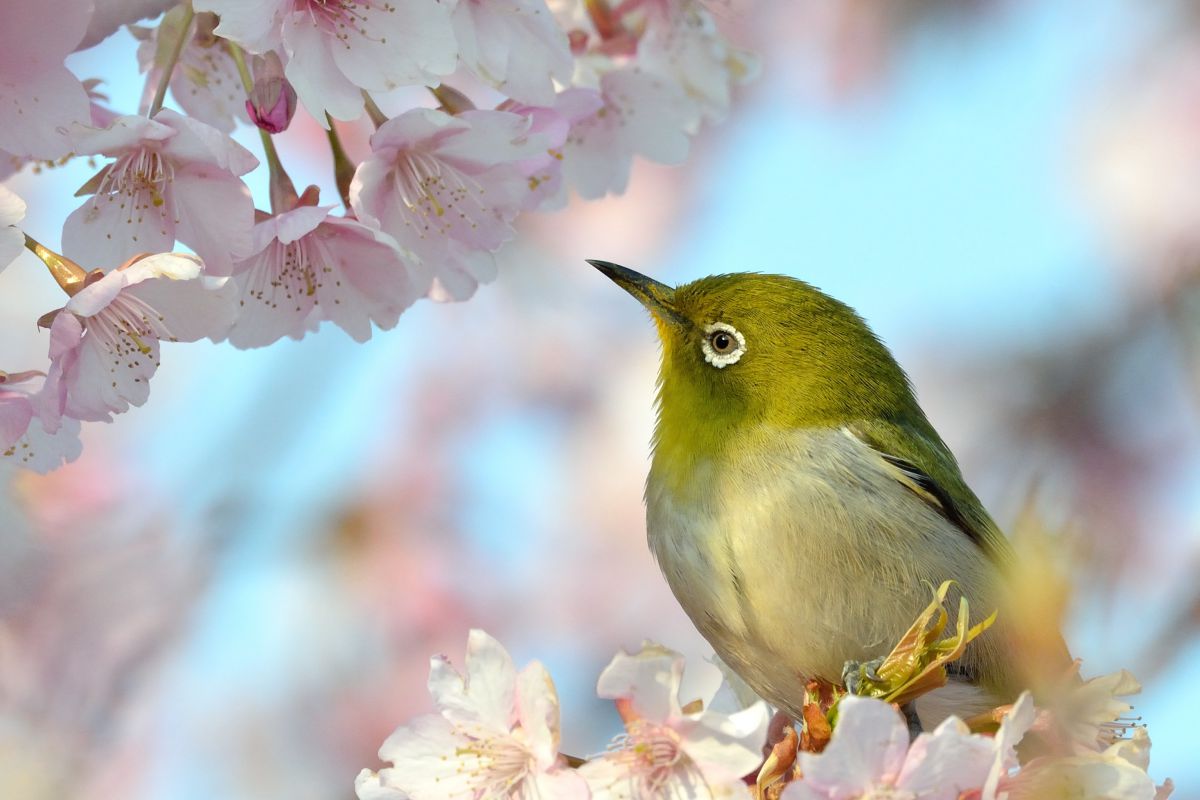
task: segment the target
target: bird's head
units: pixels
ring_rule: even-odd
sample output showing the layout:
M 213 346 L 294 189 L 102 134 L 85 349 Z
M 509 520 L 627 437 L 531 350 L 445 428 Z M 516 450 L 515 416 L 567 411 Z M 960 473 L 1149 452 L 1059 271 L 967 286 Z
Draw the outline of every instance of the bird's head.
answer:
M 662 343 L 658 439 L 681 434 L 697 445 L 709 440 L 714 445 L 738 426 L 834 427 L 856 419 L 920 414 L 905 375 L 884 346 L 853 310 L 801 280 L 779 275 L 740 273 L 711 276 L 673 288 L 624 267 L 602 261 L 588 261 L 643 304 L 655 320 Z

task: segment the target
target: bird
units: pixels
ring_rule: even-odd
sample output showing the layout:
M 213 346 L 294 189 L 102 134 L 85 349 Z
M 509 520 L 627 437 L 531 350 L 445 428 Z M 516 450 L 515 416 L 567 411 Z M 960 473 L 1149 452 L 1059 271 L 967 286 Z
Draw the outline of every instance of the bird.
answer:
M 1022 687 L 1022 636 L 1008 610 L 1015 552 L 964 478 L 954 457 L 917 402 L 911 383 L 888 349 L 854 310 L 802 280 L 777 274 L 741 273 L 713 275 L 674 288 L 609 261 L 587 261 L 646 307 L 657 327 L 661 350 L 651 462 L 644 495 L 648 544 L 676 599 L 722 661 L 770 705 L 801 720 L 807 680 L 818 679 L 840 686 L 858 664 L 877 665 L 930 602 L 932 587 L 954 580 L 951 609 L 957 608 L 957 592 L 969 599 L 972 625 L 997 611 L 997 623 L 967 647 L 946 684 L 904 709 L 911 730 L 932 727 L 951 713 L 966 719 L 1014 700 Z

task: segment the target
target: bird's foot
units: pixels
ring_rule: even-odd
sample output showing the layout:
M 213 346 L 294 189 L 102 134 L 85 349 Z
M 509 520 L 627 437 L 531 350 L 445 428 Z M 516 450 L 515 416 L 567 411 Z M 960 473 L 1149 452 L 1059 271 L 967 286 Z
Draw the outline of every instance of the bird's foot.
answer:
M 864 687 L 864 680 L 881 685 L 884 679 L 878 674 L 877 670 L 885 662 L 885 656 L 867 661 L 863 662 L 848 659 L 844 664 L 842 672 L 842 684 L 849 694 L 861 694 Z
M 918 737 L 923 731 L 923 727 L 915 706 L 915 701 L 910 701 L 899 708 L 905 718 L 910 738 L 910 743 Z

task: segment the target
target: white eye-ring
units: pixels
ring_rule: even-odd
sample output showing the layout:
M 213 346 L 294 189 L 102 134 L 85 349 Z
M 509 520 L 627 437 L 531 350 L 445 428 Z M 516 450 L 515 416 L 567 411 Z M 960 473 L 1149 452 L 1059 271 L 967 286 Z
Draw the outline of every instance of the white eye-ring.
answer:
M 707 325 L 704 329 L 706 336 L 700 341 L 705 360 L 716 368 L 720 369 L 737 362 L 746 351 L 746 343 L 744 335 L 728 323 L 717 322 Z

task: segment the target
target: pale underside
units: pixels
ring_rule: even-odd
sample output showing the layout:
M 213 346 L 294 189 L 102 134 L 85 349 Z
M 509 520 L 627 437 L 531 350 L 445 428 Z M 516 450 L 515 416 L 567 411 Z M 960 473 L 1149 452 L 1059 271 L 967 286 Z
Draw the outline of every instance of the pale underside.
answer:
M 671 491 L 652 465 L 646 491 L 649 544 L 678 601 L 721 658 L 766 700 L 798 717 L 806 679 L 818 677 L 838 684 L 845 660 L 866 661 L 886 654 L 932 598 L 932 588 L 953 578 L 970 600 L 972 623 L 984 617 L 1000 604 L 1000 579 L 995 567 L 979 546 L 928 502 L 903 484 L 880 454 L 844 429 L 788 430 L 763 428 L 744 434 L 749 440 L 735 451 L 757 454 L 734 467 L 711 461 L 696 461 L 682 490 Z M 1004 626 L 1000 623 L 969 648 L 961 663 L 971 677 L 991 690 L 951 685 L 917 704 L 926 728 L 950 712 L 969 717 L 1000 702 L 1009 683 Z

